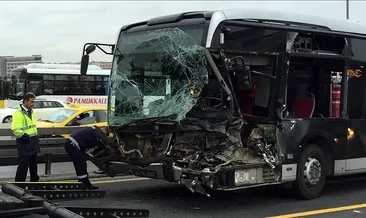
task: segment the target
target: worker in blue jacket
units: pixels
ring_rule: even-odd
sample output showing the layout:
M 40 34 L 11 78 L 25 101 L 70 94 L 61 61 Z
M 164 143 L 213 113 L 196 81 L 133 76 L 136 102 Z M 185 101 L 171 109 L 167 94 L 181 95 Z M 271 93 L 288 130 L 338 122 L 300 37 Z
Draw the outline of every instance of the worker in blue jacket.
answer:
M 92 185 L 89 178 L 87 171 L 87 165 L 86 161 L 83 156 L 83 152 L 88 149 L 92 148 L 101 143 L 108 145 L 113 145 L 114 140 L 108 137 L 107 136 L 109 131 L 107 127 L 100 128 L 95 126 L 85 128 L 76 131 L 72 133 L 65 143 L 65 150 L 69 155 L 74 165 L 78 181 L 82 183 L 82 189 L 98 189 L 98 187 Z

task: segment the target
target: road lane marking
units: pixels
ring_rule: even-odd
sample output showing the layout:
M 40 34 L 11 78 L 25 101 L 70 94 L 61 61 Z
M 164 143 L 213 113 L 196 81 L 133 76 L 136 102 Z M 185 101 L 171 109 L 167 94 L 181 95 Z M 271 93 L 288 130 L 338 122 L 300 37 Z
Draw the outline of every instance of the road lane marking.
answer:
M 352 205 L 339 207 L 323 209 L 318 210 L 308 211 L 290 214 L 276 216 L 268 217 L 269 218 L 289 218 L 302 217 L 316 215 L 331 213 L 343 211 L 353 210 L 355 209 L 366 208 L 366 204 L 358 204 L 356 205 Z

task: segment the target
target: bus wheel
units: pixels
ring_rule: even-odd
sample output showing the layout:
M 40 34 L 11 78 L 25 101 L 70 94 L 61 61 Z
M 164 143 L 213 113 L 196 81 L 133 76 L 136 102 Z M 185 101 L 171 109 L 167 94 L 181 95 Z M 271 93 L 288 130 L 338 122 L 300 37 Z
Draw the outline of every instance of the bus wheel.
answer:
M 8 116 L 3 119 L 3 123 L 11 123 L 12 121 L 12 116 Z
M 305 145 L 305 149 L 301 153 L 297 168 L 297 179 L 294 183 L 294 188 L 295 194 L 299 197 L 303 199 L 313 199 L 319 197 L 321 194 L 325 185 L 326 177 L 326 162 L 324 153 L 322 149 L 318 146 L 313 144 Z

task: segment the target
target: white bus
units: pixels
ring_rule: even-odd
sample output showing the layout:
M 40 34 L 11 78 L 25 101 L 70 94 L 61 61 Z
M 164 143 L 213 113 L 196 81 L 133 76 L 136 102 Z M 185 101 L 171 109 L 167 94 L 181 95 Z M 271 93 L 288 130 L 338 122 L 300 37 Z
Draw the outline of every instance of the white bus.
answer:
M 16 102 L 21 99 L 26 92 L 31 92 L 35 93 L 37 97 L 65 101 L 66 103 L 79 105 L 102 106 L 106 106 L 107 102 L 108 85 L 110 70 L 100 68 L 99 66 L 91 65 L 88 70 L 87 75 L 80 75 L 80 65 L 74 64 L 43 64 L 36 63 L 16 68 L 8 72 L 9 88 L 8 100 L 6 102 L 7 107 L 11 106 Z

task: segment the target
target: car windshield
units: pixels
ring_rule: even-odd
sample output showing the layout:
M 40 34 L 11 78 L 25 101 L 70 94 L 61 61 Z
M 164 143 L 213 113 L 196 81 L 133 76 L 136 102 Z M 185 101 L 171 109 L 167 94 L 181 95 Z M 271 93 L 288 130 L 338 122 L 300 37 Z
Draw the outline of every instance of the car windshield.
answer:
M 72 116 L 76 113 L 77 113 L 77 110 L 69 109 L 61 109 L 59 110 L 58 110 L 50 116 L 48 120 L 47 121 L 54 123 L 61 123 L 63 122 Z
M 13 109 L 18 109 L 18 106 L 21 104 L 15 104 L 9 108 Z
M 109 98 L 109 108 L 114 108 L 115 110 L 109 110 L 109 121 L 110 125 L 123 125 L 137 120 L 158 117 L 169 117 L 177 121 L 182 120 L 195 104 L 201 91 L 208 81 L 208 65 L 203 52 L 200 46 L 203 35 L 204 29 L 199 27 L 169 28 L 143 32 L 122 34 L 119 42 L 117 56 L 114 61 L 111 77 L 111 90 Z

